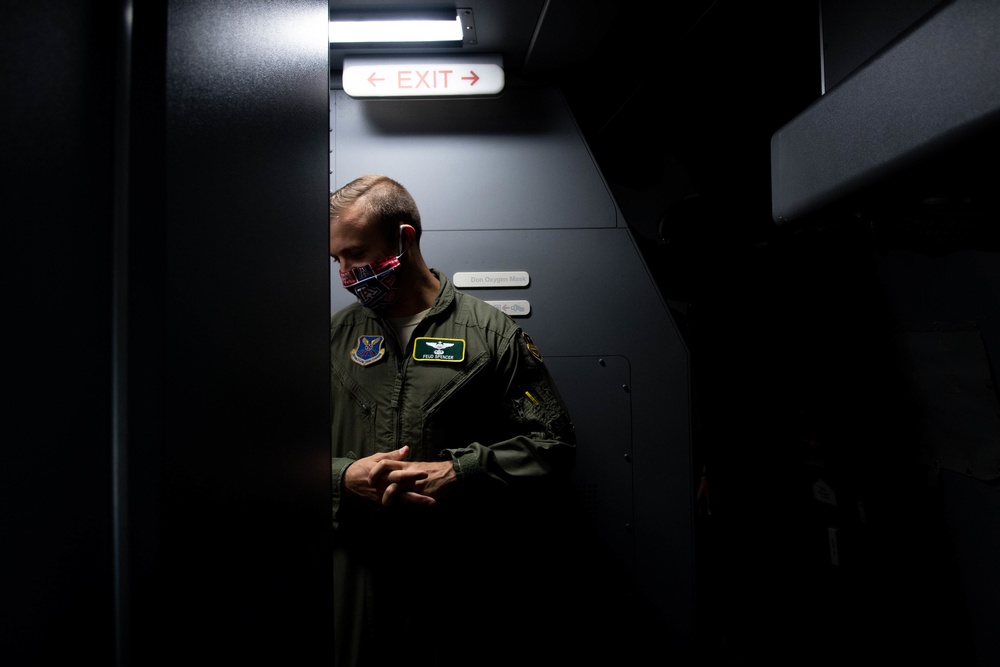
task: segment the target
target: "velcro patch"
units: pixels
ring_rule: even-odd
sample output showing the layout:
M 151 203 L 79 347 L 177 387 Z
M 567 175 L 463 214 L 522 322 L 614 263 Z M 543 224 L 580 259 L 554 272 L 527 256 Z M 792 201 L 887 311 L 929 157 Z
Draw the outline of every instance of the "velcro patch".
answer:
M 528 334 L 522 331 L 521 334 L 525 344 L 528 350 L 539 362 L 543 361 L 541 353 L 537 345 L 536 345 Z
M 378 335 L 363 335 L 359 337 L 357 346 L 351 352 L 351 359 L 356 363 L 363 366 L 369 365 L 381 359 L 385 352 L 384 344 L 384 336 Z
M 416 361 L 459 362 L 463 361 L 465 356 L 466 341 L 464 339 L 417 337 L 414 342 L 412 358 Z

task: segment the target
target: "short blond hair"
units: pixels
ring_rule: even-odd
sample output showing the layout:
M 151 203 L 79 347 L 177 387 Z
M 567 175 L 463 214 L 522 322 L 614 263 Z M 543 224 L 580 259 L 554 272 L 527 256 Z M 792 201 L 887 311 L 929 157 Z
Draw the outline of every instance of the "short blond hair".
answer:
M 357 204 L 363 207 L 365 224 L 376 224 L 381 226 L 388 240 L 395 240 L 399 224 L 410 224 L 415 230 L 415 241 L 419 242 L 422 230 L 419 210 L 413 198 L 407 189 L 395 180 L 380 174 L 367 174 L 353 180 L 330 194 L 330 217 L 331 221 L 339 217 L 343 212 Z

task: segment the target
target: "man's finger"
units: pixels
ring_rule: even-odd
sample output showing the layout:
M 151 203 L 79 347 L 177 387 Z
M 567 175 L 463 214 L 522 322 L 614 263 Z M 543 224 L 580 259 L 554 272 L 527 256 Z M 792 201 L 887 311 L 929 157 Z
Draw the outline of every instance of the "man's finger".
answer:
M 398 484 L 389 484 L 383 493 L 381 500 L 383 506 L 389 507 L 396 501 L 396 494 L 399 488 Z
M 426 471 L 411 469 L 397 469 L 389 472 L 385 477 L 388 482 L 393 482 L 413 484 L 421 480 L 426 479 L 427 475 Z
M 412 504 L 426 506 L 432 506 L 436 504 L 436 501 L 433 497 L 425 495 L 412 491 L 408 491 L 401 494 L 398 499 L 399 502 L 404 502 L 408 504 Z
M 426 506 L 433 506 L 437 501 L 432 497 L 407 489 L 407 487 L 398 483 L 390 483 L 386 488 L 382 495 L 381 501 L 384 506 L 389 507 L 396 503 L 401 503 Z

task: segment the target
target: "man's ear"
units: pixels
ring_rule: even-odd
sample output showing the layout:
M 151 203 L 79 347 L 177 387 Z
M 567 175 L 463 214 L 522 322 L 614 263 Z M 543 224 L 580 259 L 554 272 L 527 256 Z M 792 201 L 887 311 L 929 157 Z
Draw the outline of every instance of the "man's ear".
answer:
M 406 224 L 401 224 L 399 228 L 400 232 L 399 239 L 399 254 L 413 246 L 415 238 L 415 230 L 412 225 Z

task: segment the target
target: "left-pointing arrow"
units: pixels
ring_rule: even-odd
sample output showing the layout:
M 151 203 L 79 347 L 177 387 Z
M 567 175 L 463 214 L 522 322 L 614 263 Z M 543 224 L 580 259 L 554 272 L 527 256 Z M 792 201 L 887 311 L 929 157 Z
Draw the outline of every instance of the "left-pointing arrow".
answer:
M 380 77 L 376 77 L 376 72 L 373 72 L 368 78 L 367 80 L 373 87 L 376 86 L 376 81 L 382 81 L 385 79 Z

